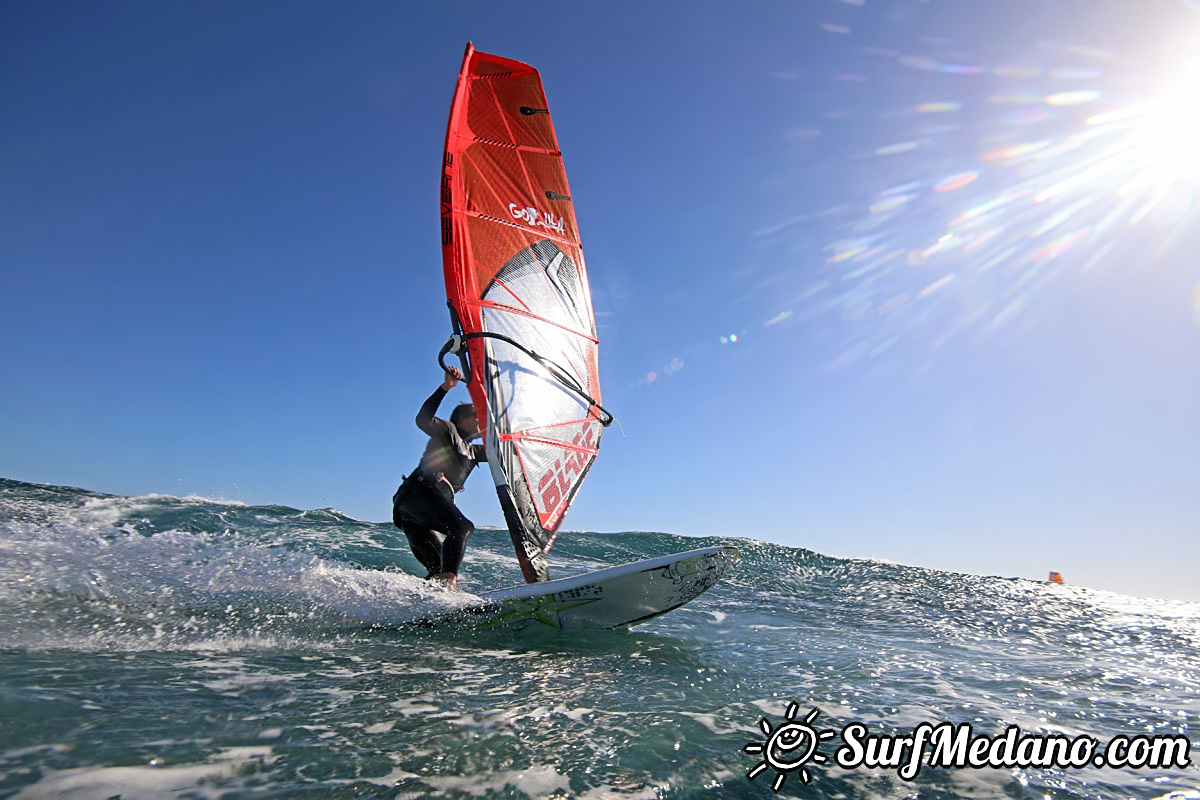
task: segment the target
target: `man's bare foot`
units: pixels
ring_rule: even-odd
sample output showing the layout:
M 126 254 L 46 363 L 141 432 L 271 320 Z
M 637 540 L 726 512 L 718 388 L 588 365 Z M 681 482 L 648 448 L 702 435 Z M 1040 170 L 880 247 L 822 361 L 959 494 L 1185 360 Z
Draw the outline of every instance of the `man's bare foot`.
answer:
M 442 573 L 439 578 L 447 590 L 453 592 L 458 592 L 457 581 L 457 577 L 456 573 Z

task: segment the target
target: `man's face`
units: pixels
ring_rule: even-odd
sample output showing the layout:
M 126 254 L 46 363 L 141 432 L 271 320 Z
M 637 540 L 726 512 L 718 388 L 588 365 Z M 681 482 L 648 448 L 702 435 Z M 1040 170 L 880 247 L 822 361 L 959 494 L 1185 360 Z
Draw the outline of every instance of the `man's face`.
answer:
M 477 415 L 473 414 L 469 414 L 460 418 L 457 424 L 460 434 L 464 439 L 468 441 L 479 436 L 480 434 Z

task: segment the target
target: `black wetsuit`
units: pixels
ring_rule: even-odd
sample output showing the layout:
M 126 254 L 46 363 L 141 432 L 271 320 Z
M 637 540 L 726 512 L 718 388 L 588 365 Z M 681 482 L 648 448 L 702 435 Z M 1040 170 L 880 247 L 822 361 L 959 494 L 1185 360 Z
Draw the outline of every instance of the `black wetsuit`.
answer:
M 416 425 L 430 437 L 417 469 L 405 478 L 393 498 L 393 523 L 405 533 L 414 554 L 432 577 L 444 573 L 458 573 L 468 537 L 473 531 L 473 523 L 464 516 L 454 503 L 454 493 L 462 490 L 465 480 L 477 464 L 487 461 L 484 445 L 465 442 L 454 423 L 434 416 L 446 392 L 440 385 L 421 407 L 416 418 Z

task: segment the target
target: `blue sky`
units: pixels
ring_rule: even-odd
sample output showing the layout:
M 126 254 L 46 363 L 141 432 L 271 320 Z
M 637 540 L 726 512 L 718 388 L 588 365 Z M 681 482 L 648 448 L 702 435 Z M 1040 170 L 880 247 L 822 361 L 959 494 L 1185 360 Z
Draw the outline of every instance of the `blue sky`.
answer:
M 0 16 L 0 326 L 6 360 L 0 402 L 0 475 L 128 495 L 159 493 L 340 509 L 360 519 L 387 520 L 391 493 L 424 444 L 411 418 L 440 378 L 434 356 L 448 334 L 438 233 L 437 182 L 446 115 L 464 45 L 533 63 L 542 73 L 572 186 L 600 328 L 604 403 L 618 418 L 564 528 L 734 536 L 969 573 L 1043 578 L 1054 568 L 1072 583 L 1150 596 L 1200 600 L 1194 569 L 1200 561 L 1200 288 L 1195 105 L 1200 12 L 1186 2 L 830 1 L 795 3 L 481 4 L 351 3 L 3 3 Z M 460 503 L 477 525 L 502 523 L 487 473 L 474 475 Z

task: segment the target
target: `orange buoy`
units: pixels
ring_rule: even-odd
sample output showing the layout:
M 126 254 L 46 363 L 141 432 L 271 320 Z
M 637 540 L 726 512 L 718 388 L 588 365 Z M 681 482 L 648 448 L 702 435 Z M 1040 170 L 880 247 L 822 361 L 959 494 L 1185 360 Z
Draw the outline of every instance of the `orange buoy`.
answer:
M 1050 571 L 1048 581 L 1052 583 L 1060 584 L 1060 585 L 1065 583 L 1060 573 L 1054 571 Z

